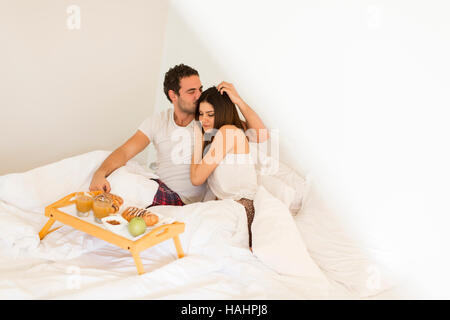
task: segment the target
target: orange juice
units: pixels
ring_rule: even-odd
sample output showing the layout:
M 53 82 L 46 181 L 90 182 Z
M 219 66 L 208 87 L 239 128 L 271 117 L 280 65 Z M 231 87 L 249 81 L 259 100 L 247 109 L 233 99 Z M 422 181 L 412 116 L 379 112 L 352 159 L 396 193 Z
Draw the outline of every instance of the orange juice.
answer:
M 93 209 L 94 213 L 95 221 L 99 223 L 103 223 L 99 220 L 105 217 L 110 215 L 109 214 L 114 212 L 114 208 L 112 207 L 112 203 L 108 201 L 95 200 L 93 203 Z
M 76 207 L 78 211 L 82 212 L 86 212 L 91 210 L 92 208 L 93 201 L 92 197 L 84 195 L 80 196 L 79 195 L 76 199 Z
M 92 208 L 93 201 L 92 197 L 89 196 L 82 193 L 76 196 L 76 207 L 78 216 L 85 217 L 89 216 L 89 212 Z

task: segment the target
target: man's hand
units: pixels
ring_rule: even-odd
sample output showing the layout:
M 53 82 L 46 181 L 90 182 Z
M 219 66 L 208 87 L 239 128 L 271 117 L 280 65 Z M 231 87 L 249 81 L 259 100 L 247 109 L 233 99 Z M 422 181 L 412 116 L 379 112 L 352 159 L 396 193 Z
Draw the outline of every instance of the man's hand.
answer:
M 100 172 L 96 172 L 94 175 L 89 188 L 90 191 L 99 191 L 101 190 L 106 192 L 110 192 L 111 188 L 109 183 L 105 177 L 105 175 L 104 174 Z

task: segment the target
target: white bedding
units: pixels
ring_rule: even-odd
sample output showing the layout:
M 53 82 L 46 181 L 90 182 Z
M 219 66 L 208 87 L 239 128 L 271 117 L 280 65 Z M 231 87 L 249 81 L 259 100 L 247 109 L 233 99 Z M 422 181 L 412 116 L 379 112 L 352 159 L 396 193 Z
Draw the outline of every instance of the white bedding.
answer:
M 139 276 L 130 253 L 106 242 L 65 226 L 39 240 L 38 233 L 47 220 L 44 214 L 45 206 L 74 191 L 87 190 L 93 173 L 110 152 L 96 151 L 47 165 L 24 173 L 0 176 L 0 299 L 353 299 L 359 297 L 331 279 L 327 285 L 318 284 L 316 278 L 281 275 L 267 266 L 248 250 L 248 237 L 246 215 L 243 207 L 231 200 L 212 201 L 192 204 L 182 207 L 161 206 L 151 209 L 156 212 L 186 223 L 186 230 L 180 237 L 186 256 L 178 260 L 173 242 L 170 240 L 141 252 L 141 257 L 146 273 Z M 109 180 L 113 191 L 123 196 L 126 202 L 142 204 L 152 201 L 155 189 L 148 179 L 155 175 L 131 160 L 127 165 L 119 170 Z

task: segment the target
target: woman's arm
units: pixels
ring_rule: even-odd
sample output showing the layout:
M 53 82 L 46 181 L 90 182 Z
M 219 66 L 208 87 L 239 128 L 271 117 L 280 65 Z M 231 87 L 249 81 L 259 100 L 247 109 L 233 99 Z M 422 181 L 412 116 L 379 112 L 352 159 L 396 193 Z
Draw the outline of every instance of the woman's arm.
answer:
M 232 125 L 225 125 L 218 130 L 215 136 L 210 148 L 204 157 L 200 161 L 196 161 L 199 155 L 197 150 L 194 149 L 193 160 L 191 164 L 191 183 L 196 186 L 203 184 L 224 158 L 228 152 L 235 149 L 236 145 L 236 141 L 246 138 L 245 137 L 240 129 Z M 235 136 L 240 134 L 243 137 L 240 139 Z M 197 141 L 197 148 L 199 144 Z
M 191 165 L 191 169 L 193 164 L 198 164 L 201 162 L 202 158 L 202 154 L 204 142 L 204 139 L 201 127 L 201 123 L 199 121 L 195 121 L 194 126 L 194 149 L 192 157 Z

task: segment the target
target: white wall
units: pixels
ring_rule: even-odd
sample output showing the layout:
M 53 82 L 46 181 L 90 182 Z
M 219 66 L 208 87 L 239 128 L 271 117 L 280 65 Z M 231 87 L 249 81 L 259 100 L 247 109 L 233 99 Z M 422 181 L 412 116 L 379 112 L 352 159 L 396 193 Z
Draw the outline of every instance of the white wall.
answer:
M 62 0 L 19 0 L 15 1 L 0 1 L 0 111 L 0 174 L 24 171 L 68 157 L 98 149 L 113 150 L 122 144 L 133 134 L 143 119 L 152 113 L 156 91 L 156 83 L 161 64 L 162 44 L 168 7 L 167 1 L 161 0 L 146 1 L 142 0 L 123 1 L 115 0 Z M 80 9 L 79 29 L 70 29 L 76 25 L 75 11 L 66 11 L 73 4 Z M 139 155 L 145 161 L 145 151 Z
M 225 80 L 234 83 L 242 97 L 259 113 L 268 127 L 280 130 L 280 158 L 301 173 L 311 175 L 324 200 L 364 244 L 391 251 L 397 259 L 392 266 L 398 274 L 411 279 L 422 292 L 432 296 L 446 294 L 447 281 L 442 278 L 448 267 L 449 219 L 448 190 L 450 154 L 446 143 L 449 135 L 448 119 L 450 72 L 450 25 L 447 15 L 449 7 L 445 1 L 293 1 L 230 0 L 225 2 L 212 0 L 171 0 L 170 5 L 158 91 L 162 90 L 162 75 L 171 66 L 183 62 L 198 69 L 205 88 Z M 164 108 L 170 104 L 159 94 L 156 98 L 156 108 Z

